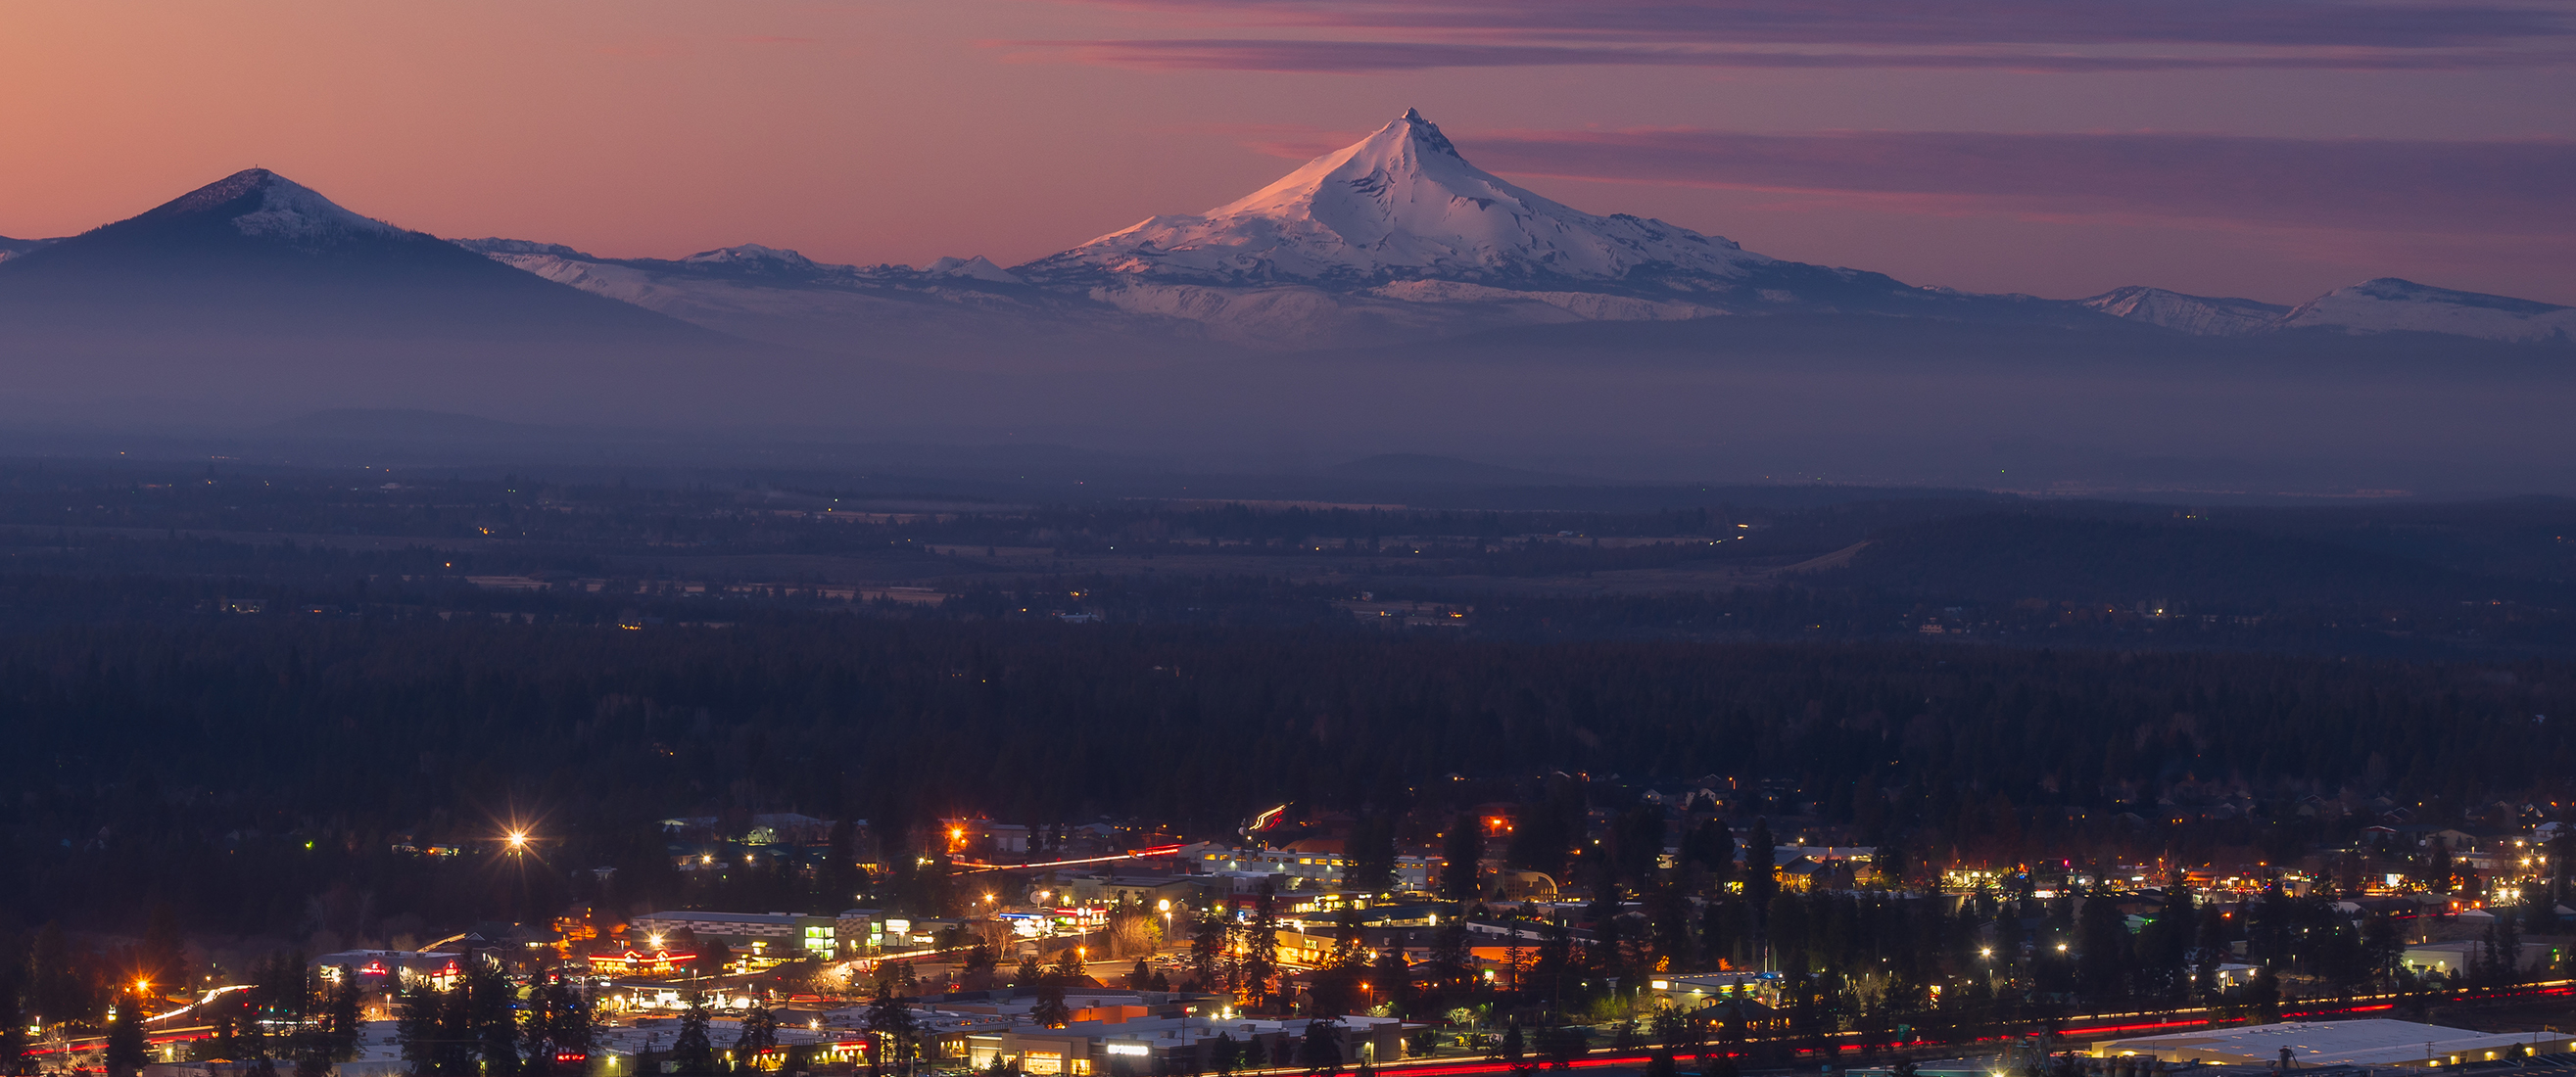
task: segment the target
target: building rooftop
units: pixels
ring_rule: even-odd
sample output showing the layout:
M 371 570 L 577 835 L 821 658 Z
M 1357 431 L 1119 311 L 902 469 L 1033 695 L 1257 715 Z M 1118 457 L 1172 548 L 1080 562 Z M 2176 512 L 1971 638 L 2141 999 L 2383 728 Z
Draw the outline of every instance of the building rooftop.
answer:
M 2518 1044 L 2549 1053 L 2564 1052 L 2576 1044 L 2576 1037 L 2545 1031 L 2491 1033 L 2397 1020 L 2372 1019 L 2230 1027 L 2092 1043 L 2093 1054 L 2107 1056 L 2150 1055 L 2170 1061 L 2204 1061 L 2212 1063 L 2262 1064 L 2278 1060 L 2285 1047 L 2300 1066 L 2361 1065 L 2451 1065 L 2501 1058 L 2504 1050 Z

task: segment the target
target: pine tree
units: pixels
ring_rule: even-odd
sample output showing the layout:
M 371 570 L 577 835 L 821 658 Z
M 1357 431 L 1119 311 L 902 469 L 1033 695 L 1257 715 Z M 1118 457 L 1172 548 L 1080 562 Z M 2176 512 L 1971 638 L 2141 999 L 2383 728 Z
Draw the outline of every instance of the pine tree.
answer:
M 1459 904 L 1462 909 L 1480 896 L 1479 867 L 1484 848 L 1482 819 L 1472 813 L 1462 813 L 1452 821 L 1444 841 L 1444 861 L 1441 878 L 1441 896 Z
M 13 969 L 0 962 L 0 1077 L 20 1077 L 37 1072 L 26 1034 L 26 1015 L 20 1002 L 21 994 Z M 16 956 L 4 948 L 0 948 L 0 961 Z
M 446 1071 L 442 1058 L 444 1033 L 442 1000 L 426 983 L 415 983 L 404 988 L 398 1005 L 397 1034 L 402 1058 L 406 1060 L 409 1077 L 445 1077 Z
M 89 1020 L 95 1009 L 88 990 L 75 967 L 69 939 L 58 923 L 49 921 L 37 934 L 28 956 L 29 972 L 27 1002 L 32 1017 L 49 1026 Z
M 1038 988 L 1035 1003 L 1031 1011 L 1031 1019 L 1040 1025 L 1051 1028 L 1060 1027 L 1070 1022 L 1071 1012 L 1066 1001 L 1064 983 L 1051 977 L 1044 980 Z
M 776 1047 L 778 1023 L 775 1014 L 763 1003 L 756 1001 L 741 1016 L 738 1036 L 733 1046 L 733 1054 L 737 1068 L 750 1068 L 760 1055 Z
M 1340 1040 L 1335 1024 L 1322 1020 L 1315 1020 L 1308 1023 L 1299 1047 L 1298 1062 L 1311 1074 L 1332 1074 L 1338 1072 L 1343 1061 Z
M 1376 996 L 1384 1000 L 1390 1006 L 1389 1013 L 1400 1018 L 1405 1016 L 1411 1011 L 1412 985 L 1412 971 L 1400 944 L 1389 946 L 1380 953 L 1370 973 Z
M 1551 1068 L 1559 1070 L 1569 1069 L 1573 1060 L 1587 1051 L 1589 1034 L 1581 1025 L 1543 1026 L 1539 1031 L 1539 1043 L 1540 1053 Z
M 1276 970 L 1278 924 L 1275 882 L 1265 878 L 1258 893 L 1252 919 L 1244 927 L 1242 973 L 1244 993 L 1255 1008 L 1265 1006 L 1271 994 L 1271 979 Z
M 1651 1051 L 1647 1064 L 1644 1069 L 1644 1077 L 1678 1077 L 1678 1068 L 1672 1049 L 1660 1046 Z
M 186 988 L 192 978 L 175 910 L 170 901 L 155 901 L 147 917 L 145 934 L 139 949 L 143 976 L 152 987 L 165 994 L 172 990 Z
M 864 1018 L 864 1025 L 873 1038 L 872 1060 L 880 1064 L 889 1061 L 900 1063 L 908 1059 L 918 1028 L 907 1000 L 895 995 L 889 990 L 880 992 L 870 1005 Z
M 1683 859 L 1707 872 L 1711 881 L 1721 886 L 1735 875 L 1736 845 L 1732 830 L 1722 820 L 1711 818 L 1702 821 L 1684 840 Z
M 2129 959 L 2130 934 L 2107 889 L 2098 885 L 2083 897 L 2077 928 L 2079 981 L 2086 996 L 2098 1004 L 2126 996 L 2125 980 Z
M 1430 958 L 1430 978 L 1442 985 L 1454 985 L 1466 980 L 1472 971 L 1473 955 L 1465 920 L 1453 917 L 1435 930 Z
M 1386 814 L 1371 812 L 1354 827 L 1348 846 L 1350 865 L 1344 877 L 1344 892 L 1368 895 L 1382 894 L 1393 887 L 1396 856 L 1393 825 Z
M 708 1031 L 710 1014 L 702 995 L 691 997 L 689 1006 L 681 1015 L 679 1030 L 671 1050 L 672 1072 L 683 1077 L 712 1077 L 716 1072 L 716 1057 Z
M 331 991 L 324 1017 L 323 1029 L 328 1057 L 335 1061 L 348 1061 L 355 1058 L 362 1033 L 360 1006 L 360 989 L 352 970 L 342 967 L 337 983 Z
M 104 1066 L 108 1077 L 133 1077 L 149 1062 L 148 1045 L 142 1025 L 143 997 L 138 993 L 120 1000 L 106 1038 Z
M 1775 841 L 1766 818 L 1757 816 L 1745 846 L 1743 857 L 1743 890 L 1748 907 L 1757 911 L 1767 910 L 1777 889 L 1777 877 L 1775 871 Z
M 1193 931 L 1191 950 L 1192 971 L 1198 982 L 1197 989 L 1208 993 L 1222 993 L 1232 988 L 1224 973 L 1229 931 L 1223 919 L 1215 915 L 1197 916 Z

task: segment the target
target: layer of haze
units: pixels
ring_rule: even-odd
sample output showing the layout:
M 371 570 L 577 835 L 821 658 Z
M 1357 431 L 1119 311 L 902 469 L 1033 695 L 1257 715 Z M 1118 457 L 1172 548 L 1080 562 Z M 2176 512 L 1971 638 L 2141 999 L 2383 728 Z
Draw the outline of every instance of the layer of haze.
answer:
M 244 166 L 274 168 L 362 212 L 438 234 L 551 240 L 614 256 L 668 256 L 749 241 L 861 264 L 982 253 L 1007 264 L 1051 252 L 1155 213 L 1201 211 L 1277 177 L 1295 155 L 1367 132 L 1412 105 L 1438 120 L 1473 158 L 1581 209 L 1656 215 L 1782 257 L 1879 269 L 1915 283 L 2071 297 L 2132 283 L 2289 302 L 2381 274 L 2576 305 L 2576 231 L 2565 212 L 2520 213 L 2576 194 L 2565 160 L 2576 128 L 2576 67 L 2566 57 L 2566 3 L 2416 11 L 2427 30 L 2347 14 L 2409 10 L 2406 4 L 2269 3 L 2231 39 L 2228 7 L 2193 16 L 2197 41 L 2100 18 L 2073 40 L 1982 41 L 1973 27 L 1905 25 L 1933 7 L 1893 2 L 1878 25 L 1819 19 L 1737 45 L 1732 5 L 1604 0 L 1601 31 L 1556 25 L 1544 4 L 1482 4 L 1466 26 L 1436 0 L 1402 3 L 749 2 L 448 0 L 419 5 L 21 0 L 0 43 L 0 236 L 57 236 L 123 217 Z M 2063 135 L 2066 146 L 1987 191 L 1956 160 L 1986 153 L 1994 134 Z M 2182 154 L 2099 191 L 2099 170 L 2048 167 L 2090 137 Z M 2427 161 L 2357 185 L 2347 173 L 2352 139 L 2383 159 Z M 2029 26 L 2006 0 L 1962 0 L 1956 10 Z M 1741 156 L 1754 135 L 1770 137 L 1755 168 Z M 2192 160 L 2191 145 L 2227 147 L 2226 159 Z M 2208 194 L 2217 168 L 2243 181 Z

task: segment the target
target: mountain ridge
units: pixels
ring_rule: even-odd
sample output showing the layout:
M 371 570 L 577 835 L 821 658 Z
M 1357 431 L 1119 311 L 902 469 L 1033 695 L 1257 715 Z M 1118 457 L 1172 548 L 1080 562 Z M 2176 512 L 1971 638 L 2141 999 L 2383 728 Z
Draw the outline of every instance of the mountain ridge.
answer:
M 2293 306 L 2135 285 L 2072 301 L 1916 286 L 1873 271 L 1793 262 L 1745 250 L 1733 241 L 1650 218 L 1576 210 L 1475 168 L 1454 141 L 1414 109 L 1366 137 L 1308 161 L 1263 188 L 1198 214 L 1160 214 L 1057 253 L 1005 268 L 982 258 L 944 258 L 925 266 L 835 266 L 754 242 L 674 259 L 601 259 L 552 244 L 495 238 L 465 245 L 551 279 L 747 336 L 814 343 L 848 331 L 850 306 L 890 300 L 909 318 L 933 304 L 985 318 L 1022 318 L 1058 326 L 1069 319 L 1106 333 L 1116 325 L 1155 337 L 1294 351 L 1459 337 L 1514 326 L 1791 314 L 1887 317 L 2092 329 L 2142 324 L 2190 336 L 2232 337 L 2293 330 L 2356 334 L 2423 332 L 2544 345 L 2570 342 L 2559 307 L 2378 278 Z M 817 300 L 816 326 L 795 327 L 796 303 L 756 294 L 765 288 L 794 288 L 864 297 Z
M 157 273 L 244 306 L 250 281 L 360 292 L 366 302 L 329 304 L 320 314 L 364 332 L 362 309 L 403 307 L 390 294 L 438 280 L 499 294 L 514 288 L 465 262 L 517 270 L 564 291 L 518 295 L 512 302 L 564 305 L 574 293 L 661 320 L 652 323 L 825 352 L 875 347 L 928 354 L 989 347 L 1121 350 L 1123 337 L 1154 353 L 1212 344 L 1291 352 L 1458 338 L 1505 328 L 1596 322 L 1662 322 L 1783 315 L 1924 319 L 1980 325 L 2041 325 L 2096 332 L 2141 325 L 2193 337 L 2243 337 L 2285 332 L 2445 335 L 2550 347 L 2576 346 L 2576 308 L 2375 277 L 2292 306 L 2134 285 L 2071 301 L 1918 286 L 1869 270 L 1794 262 L 1746 250 L 1732 240 L 1641 216 L 1580 211 L 1485 172 L 1418 109 L 1253 191 L 1199 214 L 1157 215 L 1057 253 L 1006 268 L 980 255 L 865 267 L 818 262 L 792 249 L 748 242 L 671 258 L 605 258 L 559 243 L 496 237 L 449 241 L 360 215 L 268 169 L 246 169 L 139 214 L 62 240 L 0 240 L 0 307 L 35 295 L 58 301 L 72 277 L 124 274 L 130 290 L 167 308 L 173 299 L 145 283 Z M 406 332 L 456 333 L 490 320 L 414 316 Z M 596 306 L 575 321 L 614 323 L 623 317 Z

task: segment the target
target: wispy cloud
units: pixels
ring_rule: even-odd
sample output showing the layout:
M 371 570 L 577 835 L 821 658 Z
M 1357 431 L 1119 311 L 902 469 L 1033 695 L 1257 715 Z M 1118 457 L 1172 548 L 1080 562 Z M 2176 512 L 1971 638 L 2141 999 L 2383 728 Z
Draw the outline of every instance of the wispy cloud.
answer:
M 1698 130 L 1493 132 L 1459 140 L 1480 164 L 1503 173 L 1625 182 L 1947 200 L 1979 207 L 2051 215 L 2170 216 L 2294 226 L 2497 234 L 2576 234 L 2576 140 L 2440 141 L 2270 138 L 2177 133 L 1834 132 L 1780 135 Z
M 2464 68 L 2569 63 L 2576 38 L 2576 5 L 2565 1 L 2450 3 L 2431 0 L 2160 0 L 2150 3 L 2093 0 L 1641 0 L 1128 0 L 1059 0 L 1148 11 L 1183 28 L 1222 28 L 1223 35 L 1015 43 L 1035 54 L 1127 67 L 1359 73 L 1454 67 L 1601 65 L 1752 67 L 1980 68 L 2058 72 L 2162 70 L 2239 67 L 2378 69 Z
M 2232 69 L 2249 68 L 2345 70 L 2450 70 L 2552 64 L 2562 58 L 2509 50 L 2454 50 L 2418 53 L 2383 50 L 2338 50 L 2326 54 L 2096 55 L 2023 51 L 1805 51 L 1655 47 L 1451 44 L 1445 43 L 1227 39 L 1128 39 L 1006 42 L 1028 57 L 1054 55 L 1087 63 L 1144 70 L 1216 70 L 1350 74 L 1447 68 L 1547 66 L 1644 66 L 1793 69 L 1846 68 L 1990 70 L 2060 73 Z

